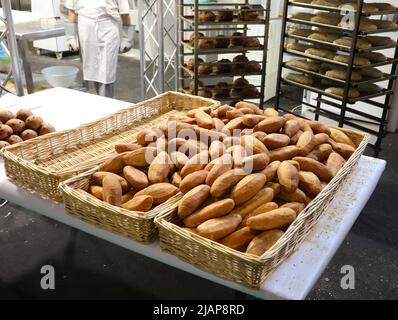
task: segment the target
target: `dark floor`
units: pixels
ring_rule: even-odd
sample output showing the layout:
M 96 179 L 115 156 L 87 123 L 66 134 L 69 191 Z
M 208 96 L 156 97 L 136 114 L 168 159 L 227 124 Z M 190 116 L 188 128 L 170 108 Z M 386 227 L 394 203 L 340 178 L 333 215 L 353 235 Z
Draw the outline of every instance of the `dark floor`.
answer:
M 70 298 L 149 299 L 230 299 L 235 297 L 234 291 L 162 264 L 134 253 L 11 204 L 0 209 L 0 298 L 66 299 Z M 385 140 L 383 146 L 385 150 L 380 157 L 388 161 L 387 168 L 375 192 L 336 255 L 309 295 L 307 299 L 398 299 L 398 214 L 395 201 L 398 197 L 398 140 L 396 134 L 390 134 Z M 123 57 L 120 61 L 116 97 L 128 101 L 140 101 L 138 77 L 138 61 Z M 40 288 L 40 267 L 47 264 L 54 266 L 56 273 L 56 290 L 45 291 Z M 341 267 L 348 264 L 354 266 L 356 273 L 355 290 L 342 290 L 340 286 Z M 41 66 L 51 63 L 59 63 L 54 59 L 46 57 L 34 58 L 34 68 L 40 70 Z M 70 58 L 60 63 L 71 63 Z

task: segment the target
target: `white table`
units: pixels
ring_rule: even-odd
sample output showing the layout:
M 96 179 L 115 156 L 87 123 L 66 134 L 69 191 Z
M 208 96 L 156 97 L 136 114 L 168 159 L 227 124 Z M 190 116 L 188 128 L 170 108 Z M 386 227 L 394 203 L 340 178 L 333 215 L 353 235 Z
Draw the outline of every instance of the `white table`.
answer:
M 185 271 L 239 291 L 264 299 L 304 299 L 316 282 L 338 249 L 373 192 L 386 165 L 385 161 L 363 156 L 360 160 L 359 164 L 353 171 L 350 178 L 342 186 L 329 208 L 324 214 L 314 229 L 297 251 L 284 262 L 270 275 L 259 290 L 251 289 L 222 279 L 200 270 L 167 253 L 161 251 L 157 240 L 149 245 L 139 243 L 95 227 L 66 214 L 61 204 L 56 204 L 19 188 L 6 178 L 3 165 L 0 169 L 0 197 L 33 211 L 123 247 L 127 249 Z M 71 124 L 73 119 L 78 124 L 82 123 L 80 116 L 72 119 L 62 112 L 63 108 L 58 108 L 58 117 L 65 119 L 61 120 Z M 97 97 L 80 92 L 78 94 L 88 101 Z M 109 101 L 109 106 L 121 106 L 122 102 L 114 101 Z M 86 119 L 85 112 L 92 108 L 87 105 L 87 109 L 81 109 L 80 115 Z M 61 94 L 66 91 L 58 89 L 58 100 L 62 100 Z M 43 92 L 41 96 L 45 98 L 53 93 Z M 31 96 L 26 96 L 27 105 Z M 42 107 L 43 116 L 46 108 Z

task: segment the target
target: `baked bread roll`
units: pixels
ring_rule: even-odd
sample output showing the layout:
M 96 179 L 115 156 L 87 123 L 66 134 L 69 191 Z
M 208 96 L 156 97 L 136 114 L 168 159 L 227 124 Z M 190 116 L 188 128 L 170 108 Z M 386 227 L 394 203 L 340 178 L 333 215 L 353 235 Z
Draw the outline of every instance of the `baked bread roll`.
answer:
M 364 20 L 360 22 L 359 31 L 364 32 L 369 32 L 378 30 L 378 29 L 377 25 L 367 20 Z M 339 26 L 345 29 L 353 31 L 355 27 L 355 21 L 354 23 L 353 19 L 347 19 L 343 18 L 341 22 L 340 21 Z
M 244 47 L 253 48 L 261 47 L 260 46 L 260 42 L 258 38 L 243 38 L 242 41 L 243 39 L 242 43 Z
M 230 73 L 232 70 L 232 65 L 230 60 L 228 59 L 220 59 L 215 65 L 215 73 Z
M 214 41 L 215 48 L 226 48 L 228 47 L 230 43 L 230 39 L 222 35 L 218 35 L 216 39 Z
M 216 20 L 216 16 L 213 12 L 209 11 L 200 11 L 199 14 L 199 22 L 214 22 Z
M 286 61 L 286 65 L 290 67 L 293 67 L 302 69 L 315 72 L 319 72 L 321 67 L 322 66 L 318 63 L 314 61 L 300 60 L 291 60 L 287 62 Z
M 284 79 L 287 80 L 299 83 L 305 85 L 312 85 L 314 82 L 313 78 L 311 76 L 302 74 L 290 73 L 286 75 L 285 74 Z
M 329 77 L 345 81 L 347 78 L 347 71 L 342 69 L 333 69 L 335 70 L 331 70 L 327 71 L 325 75 Z M 362 76 L 360 72 L 356 71 L 352 71 L 351 77 L 351 81 L 360 81 L 362 80 Z
M 383 78 L 384 74 L 382 71 L 376 68 L 362 68 L 361 71 L 362 76 L 366 78 L 370 78 L 375 79 Z
M 259 95 L 259 91 L 258 90 L 254 85 L 250 84 L 248 85 L 243 87 L 242 92 L 242 96 L 246 98 L 253 98 L 258 96 Z
M 358 8 L 357 3 L 345 3 L 341 5 L 338 7 L 344 10 L 355 11 L 357 11 Z M 362 12 L 367 13 L 372 12 L 376 12 L 380 10 L 375 6 L 373 4 L 369 4 L 365 3 L 363 5 Z
M 344 95 L 344 88 L 340 87 L 330 87 L 325 90 L 325 92 L 336 96 L 343 97 Z M 348 97 L 351 98 L 357 98 L 360 96 L 360 92 L 357 90 L 353 88 L 349 88 Z
M 395 22 L 382 20 L 372 20 L 372 22 L 375 26 L 376 24 L 377 29 L 394 29 L 398 27 L 398 26 Z
M 331 87 L 338 85 L 336 81 L 329 79 L 321 79 L 321 85 L 328 88 Z
M 370 3 L 374 6 L 377 7 L 379 11 L 392 11 L 396 10 L 396 7 L 392 5 L 389 3 Z
M 234 18 L 234 14 L 232 10 L 222 10 L 224 11 L 219 11 L 217 15 L 217 20 L 220 22 L 228 22 L 233 20 Z
M 195 86 L 195 82 L 193 79 L 189 84 L 189 90 L 192 94 L 194 91 Z M 200 88 L 204 87 L 204 85 L 202 81 L 198 80 L 198 88 Z
M 214 90 L 215 95 L 222 96 L 229 96 L 230 91 L 232 86 L 225 82 L 220 82 L 215 85 Z
M 301 52 L 305 52 L 306 50 L 311 48 L 313 47 L 312 45 L 308 45 L 300 43 L 291 43 L 286 46 L 287 50 L 297 51 Z
M 254 21 L 258 20 L 259 14 L 256 10 L 253 10 L 248 6 L 241 7 L 239 18 L 240 16 L 240 20 L 247 21 Z
M 200 38 L 202 39 L 199 39 L 198 44 L 199 49 L 213 49 L 215 46 L 215 44 L 213 40 L 204 38 Z
M 244 65 L 244 68 L 245 72 L 251 73 L 256 72 L 260 72 L 262 68 L 261 69 L 261 64 L 259 62 L 252 60 L 253 61 L 249 61 L 248 63 Z
M 369 84 L 363 84 L 358 86 L 358 91 L 363 95 L 369 95 L 379 93 L 384 89 L 379 86 L 375 84 L 371 83 Z
M 194 70 L 195 60 L 194 58 L 190 58 L 187 62 L 186 64 L 188 69 L 193 71 Z M 204 62 L 203 59 L 199 58 L 198 59 L 198 64 L 200 64 Z
M 384 46 L 395 45 L 396 43 L 394 40 L 388 37 L 378 36 L 368 36 L 363 39 L 371 43 L 373 47 Z
M 308 38 L 314 40 L 318 40 L 326 42 L 332 43 L 337 39 L 339 38 L 339 35 L 334 33 L 326 33 L 314 32 L 316 33 L 312 33 Z
M 377 52 L 368 52 L 360 55 L 360 57 L 366 58 L 367 59 L 373 63 L 379 63 L 387 61 L 387 57 L 382 54 L 383 53 Z
M 242 78 L 237 78 L 237 79 L 233 81 L 232 88 L 236 91 L 240 92 L 243 88 L 244 87 L 250 84 L 249 81 L 244 78 L 240 77 Z
M 327 13 L 329 14 L 324 13 L 326 14 L 318 14 L 314 17 L 312 17 L 310 21 L 312 22 L 329 25 L 333 25 L 335 26 L 339 25 L 339 24 L 341 20 L 341 16 L 339 15 L 338 17 L 334 15 Z
M 354 66 L 367 66 L 371 64 L 370 60 L 369 60 L 366 58 L 358 56 L 355 56 L 354 59 Z M 336 55 L 333 60 L 339 62 L 343 63 L 348 65 L 350 56 L 345 55 Z
M 238 55 L 234 57 L 232 62 L 234 63 L 232 66 L 232 70 L 235 72 L 244 71 L 245 67 L 245 63 L 246 65 L 249 61 L 249 59 L 244 55 Z
M 372 44 L 368 41 L 364 39 L 358 39 L 357 38 L 356 49 L 367 49 L 372 47 Z M 333 41 L 334 44 L 343 46 L 347 47 L 351 47 L 352 39 L 350 38 L 340 38 Z
M 339 1 L 335 1 L 329 0 L 330 1 L 324 0 L 313 0 L 311 3 L 311 4 L 319 6 L 332 7 L 336 8 L 339 7 L 340 3 Z
M 307 37 L 315 32 L 311 29 L 289 29 L 288 31 L 288 35 L 299 36 L 303 37 Z
M 200 76 L 207 75 L 211 73 L 212 73 L 212 65 L 208 63 L 200 63 L 198 67 L 198 75 Z
M 198 96 L 208 98 L 212 98 L 212 95 L 213 97 L 212 91 L 207 88 L 202 87 L 198 89 Z
M 291 19 L 294 19 L 307 21 L 311 21 L 312 18 L 316 16 L 315 15 L 310 13 L 302 12 L 297 12 L 299 13 L 295 13 L 290 16 Z
M 331 50 L 314 48 L 310 48 L 305 51 L 306 54 L 323 58 L 331 60 L 333 60 L 336 54 L 336 52 Z
M 194 46 L 195 42 L 195 33 L 192 33 L 189 38 L 189 44 L 190 46 Z M 199 39 L 204 37 L 204 34 L 199 32 L 198 35 L 198 37 Z
M 234 37 L 238 37 L 236 38 L 231 38 L 231 45 L 234 46 L 241 46 L 243 42 L 243 33 L 239 32 L 235 32 L 231 35 Z

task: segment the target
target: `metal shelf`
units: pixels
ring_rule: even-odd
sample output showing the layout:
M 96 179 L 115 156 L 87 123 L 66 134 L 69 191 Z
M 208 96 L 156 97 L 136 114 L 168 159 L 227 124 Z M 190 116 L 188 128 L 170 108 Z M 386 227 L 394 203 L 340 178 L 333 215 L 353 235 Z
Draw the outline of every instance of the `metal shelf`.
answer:
M 230 101 L 234 101 L 236 100 L 241 101 L 244 99 L 248 100 L 253 99 L 260 99 L 261 97 L 261 95 L 260 94 L 256 96 L 252 97 L 242 96 L 244 95 L 230 96 L 223 96 L 217 95 L 213 93 L 212 98 L 213 99 L 220 101 L 225 101 L 223 102 Z M 189 89 L 185 88 L 183 88 L 182 91 L 183 92 L 187 94 L 192 94 L 192 93 Z
M 198 55 L 219 54 L 240 53 L 244 53 L 250 51 L 260 51 L 264 50 L 264 46 L 257 47 L 253 47 L 233 46 L 235 47 L 223 48 L 199 49 L 197 51 Z M 186 40 L 180 42 L 188 49 L 192 51 L 189 53 L 184 52 L 184 55 L 193 55 L 195 51 L 193 47 Z
M 340 84 L 344 85 L 346 81 L 344 80 L 338 79 L 321 74 L 317 72 L 311 71 L 304 69 L 293 67 L 286 65 L 286 62 L 284 62 L 283 65 L 284 68 L 308 74 L 325 79 L 333 81 Z M 361 81 L 356 81 L 358 82 L 351 81 L 350 84 L 351 87 L 355 88 L 362 85 L 376 83 L 390 80 L 391 79 L 396 79 L 396 75 L 392 75 L 385 73 L 383 77 L 381 78 L 368 78 Z
M 293 2 L 289 1 L 289 5 L 291 6 L 317 10 L 321 10 L 340 13 L 343 12 L 356 13 L 356 10 L 338 8 L 318 5 L 309 4 L 305 3 Z M 366 12 L 362 12 L 361 15 L 364 16 L 376 16 L 393 14 L 397 14 L 398 12 L 398 7 L 397 9 L 389 11 L 384 11 Z
M 262 71 L 256 72 L 247 72 L 243 70 L 244 71 L 239 72 L 221 73 L 214 73 L 198 76 L 198 78 L 203 79 L 217 78 L 228 77 L 234 77 L 251 76 L 262 75 Z M 184 79 L 188 79 L 189 78 L 194 79 L 195 76 L 194 71 L 190 70 L 186 67 L 185 66 L 181 66 L 181 70 L 182 69 L 187 73 L 187 77 L 183 77 Z
M 313 39 L 308 38 L 303 36 L 292 35 L 286 34 L 285 38 L 287 38 L 304 41 L 315 44 L 319 44 L 323 45 L 328 46 L 341 51 L 349 52 L 351 51 L 351 47 L 344 46 L 324 41 Z M 398 43 L 393 44 L 385 46 L 381 46 L 373 47 L 365 49 L 355 49 L 355 52 L 359 53 L 363 53 L 377 51 L 388 49 L 396 48 L 398 47 Z
M 198 22 L 197 24 L 198 26 L 202 26 L 206 25 L 207 26 L 228 25 L 263 25 L 265 22 L 265 20 L 261 18 L 258 19 L 253 21 L 247 21 L 239 20 L 235 17 L 233 21 L 220 21 L 222 22 L 214 21 Z M 189 24 L 194 25 L 194 16 L 184 16 L 180 18 Z
M 231 96 L 226 97 L 220 96 L 214 96 L 214 99 L 222 101 L 232 101 L 246 99 L 258 99 L 261 107 L 264 101 L 265 85 L 269 30 L 269 25 L 271 9 L 271 0 L 267 0 L 266 5 L 250 5 L 247 0 L 241 3 L 221 3 L 199 4 L 199 0 L 195 0 L 194 3 L 185 3 L 181 0 L 177 8 L 180 13 L 179 38 L 179 50 L 180 72 L 179 81 L 181 90 L 186 90 L 186 81 L 190 79 L 194 80 L 194 93 L 198 93 L 198 81 L 204 79 L 212 79 L 234 77 L 257 76 L 261 77 L 261 82 L 259 95 L 253 97 Z M 216 54 L 245 54 L 249 52 L 258 52 L 262 52 L 262 57 L 261 61 L 256 61 L 262 65 L 262 71 L 248 73 L 243 70 L 226 73 L 215 73 L 199 76 L 196 70 L 190 70 L 186 68 L 184 58 L 191 55 L 195 60 L 195 64 L 198 65 L 198 59 L 200 56 Z M 218 31 L 224 34 L 226 38 L 234 39 L 237 38 L 255 38 L 262 39 L 262 45 L 255 47 L 249 47 L 237 46 L 222 48 L 198 49 L 198 40 L 193 47 L 188 42 L 184 33 L 192 31 L 197 36 L 200 31 L 207 35 L 206 31 Z M 207 6 L 211 12 L 222 11 L 234 11 L 234 19 L 231 21 L 208 21 L 200 22 L 197 20 L 199 11 L 205 11 Z M 242 6 L 249 6 L 248 11 L 255 11 L 259 12 L 259 18 L 253 21 L 244 21 L 239 19 L 238 11 L 241 12 Z M 264 33 L 259 36 L 247 36 L 251 25 L 264 26 Z M 224 31 L 242 32 L 242 36 L 229 36 Z M 206 37 L 207 38 L 216 39 L 219 37 Z M 236 65 L 236 63 L 231 62 L 230 64 Z M 229 6 L 233 6 L 230 10 Z

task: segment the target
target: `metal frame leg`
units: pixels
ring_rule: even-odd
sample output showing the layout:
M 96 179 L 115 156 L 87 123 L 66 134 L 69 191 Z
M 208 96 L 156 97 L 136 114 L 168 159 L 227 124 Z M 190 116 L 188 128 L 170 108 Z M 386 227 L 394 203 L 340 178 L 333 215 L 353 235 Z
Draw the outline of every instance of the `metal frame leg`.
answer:
M 25 40 L 19 40 L 17 41 L 22 61 L 24 73 L 25 74 L 26 86 L 28 94 L 34 93 L 35 91 L 32 72 L 30 64 L 27 57 L 28 48 L 27 41 Z

